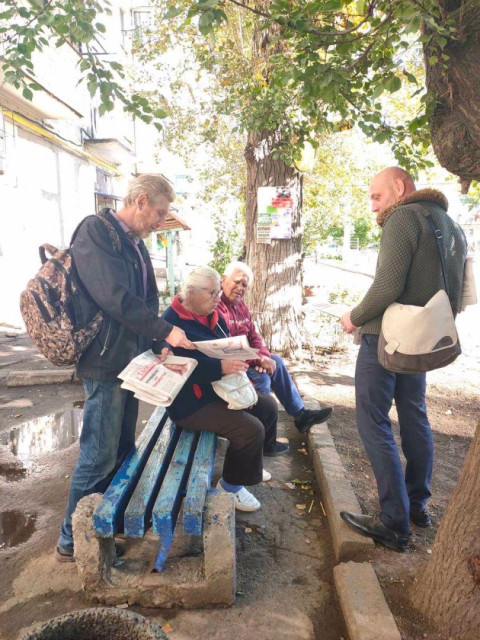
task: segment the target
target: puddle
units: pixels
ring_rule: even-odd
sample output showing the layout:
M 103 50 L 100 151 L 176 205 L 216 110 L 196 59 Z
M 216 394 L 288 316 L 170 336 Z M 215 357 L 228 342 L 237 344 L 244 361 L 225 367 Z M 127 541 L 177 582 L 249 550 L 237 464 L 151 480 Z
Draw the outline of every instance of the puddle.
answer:
M 4 549 L 17 546 L 29 539 L 35 531 L 36 518 L 36 514 L 26 514 L 19 511 L 5 511 L 0 513 L 0 549 Z
M 17 481 L 22 479 L 26 477 L 27 473 L 27 469 L 20 467 L 13 467 L 10 465 L 5 465 L 0 463 L 0 476 L 7 481 Z
M 61 450 L 68 447 L 78 439 L 81 432 L 83 411 L 78 408 L 68 410 L 36 418 L 18 425 L 0 435 L 0 443 L 8 446 L 13 454 L 27 466 L 30 461 L 41 454 Z

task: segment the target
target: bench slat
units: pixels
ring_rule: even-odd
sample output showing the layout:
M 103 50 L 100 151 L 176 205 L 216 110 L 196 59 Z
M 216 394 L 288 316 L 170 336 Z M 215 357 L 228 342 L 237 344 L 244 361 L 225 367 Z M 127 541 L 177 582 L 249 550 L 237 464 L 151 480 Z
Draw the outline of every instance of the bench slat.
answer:
M 124 524 L 124 533 L 125 537 L 142 538 L 145 534 L 145 530 L 150 522 L 152 509 L 158 490 L 167 471 L 173 452 L 178 441 L 181 429 L 169 420 L 163 429 L 151 453 L 135 490 L 125 511 Z
M 213 473 L 217 439 L 215 434 L 210 432 L 201 432 L 200 438 L 198 443 L 189 478 L 186 497 L 184 504 L 183 519 L 183 528 L 184 532 L 192 535 L 201 535 L 202 531 L 203 513 L 207 492 L 210 487 L 211 479 Z
M 173 539 L 173 534 L 169 534 L 160 536 L 159 540 L 157 556 L 155 562 L 155 568 L 158 572 L 162 572 L 165 568 L 166 563 L 169 552 L 172 545 Z
M 181 434 L 167 472 L 154 505 L 152 516 L 153 531 L 157 536 L 168 535 L 173 535 L 191 463 L 199 435 L 200 433 L 184 429 Z
M 112 537 L 121 530 L 123 523 L 123 510 L 133 492 L 150 453 L 167 419 L 167 416 L 163 407 L 156 407 L 143 431 L 130 451 L 122 465 L 111 482 L 93 516 L 93 524 L 96 535 L 100 537 Z

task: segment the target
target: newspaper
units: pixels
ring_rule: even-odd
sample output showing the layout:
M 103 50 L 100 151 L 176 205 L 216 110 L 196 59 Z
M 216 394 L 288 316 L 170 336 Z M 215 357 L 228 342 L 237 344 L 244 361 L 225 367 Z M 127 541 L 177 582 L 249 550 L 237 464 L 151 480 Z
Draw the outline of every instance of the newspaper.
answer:
M 243 360 L 241 361 L 255 360 L 259 358 L 259 350 L 250 347 L 246 335 L 237 336 L 206 341 L 201 341 L 193 343 L 201 352 L 210 357 L 225 360 Z
M 348 305 L 339 303 L 321 303 L 319 304 L 315 304 L 315 310 L 326 313 L 335 317 L 339 319 L 347 312 L 352 309 L 352 305 Z
M 459 309 L 459 313 L 465 310 L 466 306 L 477 304 L 477 298 L 473 264 L 473 258 L 467 257 L 465 264 L 461 298 Z
M 161 357 L 149 350 L 134 358 L 118 376 L 123 380 L 121 387 L 133 391 L 136 398 L 157 406 L 169 406 L 172 402 L 198 363 L 195 359 L 170 355 L 161 363 Z

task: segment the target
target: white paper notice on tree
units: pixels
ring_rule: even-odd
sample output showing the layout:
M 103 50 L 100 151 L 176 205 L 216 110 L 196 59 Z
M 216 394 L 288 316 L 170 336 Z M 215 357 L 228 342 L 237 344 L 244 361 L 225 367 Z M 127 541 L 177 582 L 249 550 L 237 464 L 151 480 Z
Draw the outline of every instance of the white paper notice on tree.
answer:
M 193 343 L 201 352 L 210 357 L 225 360 L 240 360 L 245 361 L 258 359 L 259 355 L 259 351 L 250 346 L 245 335 L 237 336 L 206 341 L 201 341 Z
M 183 386 L 197 364 L 196 359 L 170 355 L 162 362 L 161 357 L 149 350 L 134 358 L 118 376 L 123 382 L 121 387 L 133 391 L 136 398 L 157 406 L 169 406 Z

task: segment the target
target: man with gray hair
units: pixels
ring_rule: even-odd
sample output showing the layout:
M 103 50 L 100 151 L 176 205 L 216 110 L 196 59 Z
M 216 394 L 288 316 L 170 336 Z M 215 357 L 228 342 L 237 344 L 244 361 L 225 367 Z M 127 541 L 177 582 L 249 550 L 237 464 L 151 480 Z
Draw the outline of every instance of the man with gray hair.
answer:
M 97 492 L 103 493 L 135 441 L 138 401 L 131 392 L 122 388 L 118 375 L 135 356 L 150 348 L 166 356 L 170 347 L 195 348 L 182 330 L 159 317 L 158 291 L 151 261 L 143 240 L 163 225 L 171 203 L 175 198 L 174 190 L 166 179 L 160 175 L 144 174 L 131 180 L 121 209 L 117 212 L 106 208 L 95 216 L 88 216 L 78 227 L 72 243 L 72 257 L 84 294 L 78 304 L 86 310 L 103 310 L 103 321 L 99 334 L 82 355 L 77 365 L 77 375 L 82 380 L 86 394 L 79 456 L 72 477 L 67 507 L 56 550 L 57 559 L 64 562 L 74 561 L 74 546 L 72 532 L 72 515 L 79 500 L 85 496 Z
M 257 331 L 254 324 L 249 310 L 243 301 L 246 290 L 253 280 L 253 274 L 249 266 L 242 262 L 234 262 L 226 266 L 222 280 L 222 296 L 217 309 L 224 316 L 231 336 L 245 335 L 251 347 L 259 350 L 260 356 L 258 360 L 249 362 L 248 376 L 253 383 L 257 391 L 268 395 L 272 390 L 289 415 L 293 416 L 295 425 L 301 433 L 306 433 L 313 425 L 325 422 L 333 411 L 332 407 L 316 410 L 309 410 L 305 408 L 303 401 L 281 357 L 277 355 L 271 355 Z

